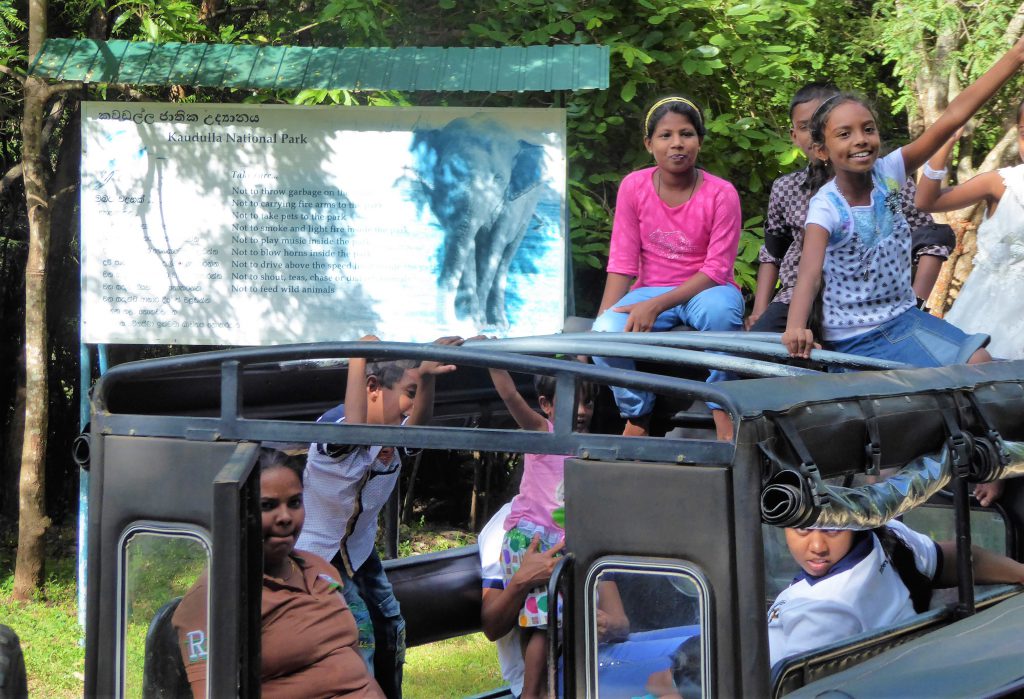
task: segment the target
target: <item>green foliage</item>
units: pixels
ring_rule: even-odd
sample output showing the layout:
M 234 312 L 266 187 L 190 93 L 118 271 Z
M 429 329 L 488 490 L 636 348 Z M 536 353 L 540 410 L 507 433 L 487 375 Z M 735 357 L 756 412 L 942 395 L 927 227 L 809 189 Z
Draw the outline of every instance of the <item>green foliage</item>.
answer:
M 758 263 L 757 259 L 759 251 L 764 241 L 763 216 L 759 215 L 745 221 L 742 228 L 737 257 L 734 269 L 737 283 L 744 289 L 755 290 Z
M 110 28 L 111 37 L 121 37 L 154 42 L 189 41 L 211 41 L 214 35 L 200 19 L 198 5 L 184 0 L 123 0 L 110 7 L 110 14 L 115 17 Z
M 703 166 L 737 185 L 748 218 L 763 213 L 771 180 L 792 167 L 798 153 L 788 140 L 788 100 L 797 86 L 808 81 L 827 79 L 860 87 L 878 80 L 877 65 L 870 64 L 865 28 L 869 20 L 848 3 L 837 0 L 796 0 L 739 2 L 735 0 L 655 0 L 552 3 L 520 0 L 482 17 L 463 9 L 455 23 L 465 20 L 469 30 L 463 41 L 468 44 L 601 43 L 611 47 L 611 89 L 577 93 L 569 96 L 569 200 L 574 261 L 581 267 L 600 268 L 606 255 L 617 184 L 628 171 L 651 163 L 639 132 L 646 105 L 663 94 L 682 92 L 705 106 L 708 132 L 701 155 Z M 756 249 L 763 234 L 756 224 L 745 226 L 736 270 L 738 281 L 748 290 L 753 288 Z
M 18 14 L 12 0 L 0 0 L 0 63 L 10 64 L 19 59 L 24 60 L 24 48 L 18 41 L 18 34 L 26 29 L 26 24 Z
M 941 43 L 945 58 L 943 63 L 935 67 L 936 79 L 944 82 L 952 77 L 962 88 L 979 77 L 1009 48 L 1016 36 L 1007 36 L 1009 25 L 1019 10 L 1017 3 L 1002 2 L 986 3 L 950 2 L 946 0 L 905 0 L 899 3 L 876 5 L 873 33 L 879 37 L 882 54 L 898 79 L 892 108 L 915 116 L 919 113 L 923 94 L 917 81 L 937 54 L 937 45 Z M 986 154 L 1006 132 L 1005 122 L 1013 116 L 1024 87 L 1024 77 L 1017 76 L 998 95 L 980 110 L 974 121 L 977 126 L 973 139 L 976 150 Z

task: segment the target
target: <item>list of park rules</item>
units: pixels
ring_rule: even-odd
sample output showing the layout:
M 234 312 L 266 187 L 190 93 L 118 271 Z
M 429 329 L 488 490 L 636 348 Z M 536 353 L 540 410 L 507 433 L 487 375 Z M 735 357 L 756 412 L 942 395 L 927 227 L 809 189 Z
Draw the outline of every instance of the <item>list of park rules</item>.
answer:
M 254 345 L 351 340 L 370 333 L 392 340 L 427 341 L 461 328 L 439 327 L 437 269 L 443 234 L 424 202 L 412 154 L 415 130 L 441 126 L 459 115 L 460 109 L 332 109 L 283 105 L 166 104 L 90 102 L 83 105 L 81 217 L 82 225 L 82 339 L 89 343 Z

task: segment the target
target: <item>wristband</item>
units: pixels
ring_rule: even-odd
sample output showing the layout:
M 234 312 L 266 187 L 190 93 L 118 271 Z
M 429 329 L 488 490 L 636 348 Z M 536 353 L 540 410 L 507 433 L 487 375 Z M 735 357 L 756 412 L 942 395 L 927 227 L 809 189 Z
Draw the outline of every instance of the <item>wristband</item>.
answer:
M 939 170 L 934 169 L 926 162 L 923 166 L 923 175 L 929 179 L 936 180 L 942 180 L 947 172 L 946 168 Z

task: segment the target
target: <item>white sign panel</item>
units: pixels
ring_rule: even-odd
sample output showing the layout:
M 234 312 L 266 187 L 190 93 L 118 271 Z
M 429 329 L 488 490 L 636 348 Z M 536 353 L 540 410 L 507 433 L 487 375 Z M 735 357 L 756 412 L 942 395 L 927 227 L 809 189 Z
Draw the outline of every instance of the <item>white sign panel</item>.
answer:
M 445 334 L 527 335 L 557 331 L 563 325 L 567 237 L 565 229 L 565 112 L 552 109 L 497 109 L 306 107 L 275 105 L 181 105 L 95 102 L 83 104 L 82 211 L 82 337 L 88 343 L 134 343 L 256 345 L 353 339 L 370 332 L 388 340 L 428 341 Z

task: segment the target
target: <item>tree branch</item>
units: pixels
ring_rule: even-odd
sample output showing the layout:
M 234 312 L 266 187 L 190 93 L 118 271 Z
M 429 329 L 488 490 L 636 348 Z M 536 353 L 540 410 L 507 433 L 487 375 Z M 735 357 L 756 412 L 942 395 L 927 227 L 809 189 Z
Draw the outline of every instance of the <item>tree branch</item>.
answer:
M 1 194 L 22 176 L 22 163 L 19 162 L 12 167 L 0 179 L 0 194 Z
M 61 117 L 68 100 L 64 94 L 61 94 L 55 102 L 51 106 L 49 112 L 45 118 L 41 131 L 41 143 L 48 144 L 55 128 Z
M 1009 161 L 1011 152 L 1016 144 L 1017 138 L 1016 128 L 1011 128 L 1006 129 L 1003 135 L 997 143 L 989 152 L 978 168 L 978 172 L 986 172 L 995 169 Z
M 3 73 L 11 77 L 16 80 L 19 84 L 24 85 L 24 77 L 18 74 L 16 71 L 5 64 L 0 63 L 0 73 Z
M 1021 35 L 1024 30 L 1024 3 L 1022 3 L 1017 10 L 1009 22 L 1003 36 L 1004 42 L 1007 45 L 1014 43 Z
M 45 99 L 48 100 L 62 93 L 84 89 L 84 83 L 77 81 L 63 81 L 46 86 Z

